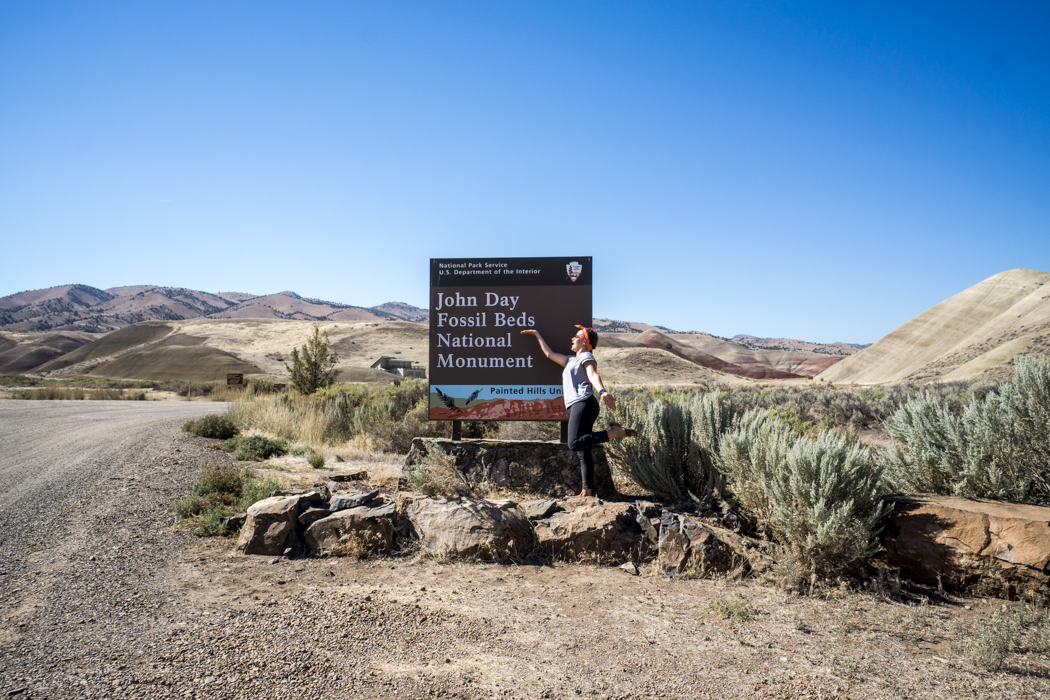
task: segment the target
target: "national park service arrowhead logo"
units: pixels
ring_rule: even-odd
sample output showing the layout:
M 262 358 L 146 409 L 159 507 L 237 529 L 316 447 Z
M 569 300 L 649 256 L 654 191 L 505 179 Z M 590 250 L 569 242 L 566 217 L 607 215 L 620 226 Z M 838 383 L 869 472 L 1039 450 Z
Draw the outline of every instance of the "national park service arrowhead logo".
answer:
M 582 273 L 583 267 L 579 262 L 575 261 L 566 264 L 567 274 L 572 282 L 576 282 Z

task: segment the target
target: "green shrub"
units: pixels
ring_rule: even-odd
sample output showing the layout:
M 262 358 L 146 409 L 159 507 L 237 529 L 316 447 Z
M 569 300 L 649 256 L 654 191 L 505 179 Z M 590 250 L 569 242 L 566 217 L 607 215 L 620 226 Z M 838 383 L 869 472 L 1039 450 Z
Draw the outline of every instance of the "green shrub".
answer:
M 324 468 L 325 462 L 325 458 L 323 454 L 315 453 L 308 456 L 308 462 L 311 467 L 315 469 L 320 469 Z
M 851 571 L 878 550 L 874 539 L 879 521 L 890 509 L 881 499 L 885 487 L 881 468 L 873 459 L 869 448 L 851 442 L 844 436 L 826 433 L 817 438 L 799 437 L 785 424 L 766 411 L 753 411 L 743 416 L 738 426 L 721 439 L 717 457 L 718 466 L 726 476 L 726 487 L 747 516 L 754 519 L 760 530 L 779 545 L 779 561 L 793 586 L 812 578 L 827 579 Z
M 222 520 L 245 510 L 253 504 L 268 497 L 271 492 L 281 489 L 282 485 L 272 478 L 261 482 L 248 470 L 242 470 L 232 464 L 209 464 L 202 469 L 193 487 L 193 493 L 176 502 L 172 509 L 181 521 L 191 521 L 191 532 L 198 536 L 221 536 L 230 534 L 230 529 Z
M 230 533 L 230 529 L 224 520 L 225 518 L 229 518 L 231 514 L 227 508 L 213 508 L 202 513 L 191 530 L 192 534 L 199 537 L 207 537 L 224 536 Z
M 261 461 L 274 456 L 280 456 L 286 454 L 289 448 L 288 443 L 283 440 L 276 440 L 260 436 L 238 436 L 227 440 L 218 447 L 224 451 L 231 453 L 235 459 L 242 461 Z
M 1050 504 L 1050 361 L 1022 358 L 1017 361 L 1015 379 L 1001 386 L 998 392 L 975 399 L 959 415 L 930 393 L 908 401 L 885 424 L 894 443 L 885 455 L 891 483 L 900 491 L 924 492 L 973 498 L 986 498 L 1044 505 Z
M 39 385 L 43 381 L 41 378 L 28 375 L 14 374 L 0 374 L 0 387 L 26 387 Z
M 226 493 L 211 493 L 206 495 L 190 495 L 177 502 L 172 508 L 179 517 L 185 519 L 201 515 L 213 510 L 226 510 L 238 503 L 238 495 Z
M 237 435 L 239 431 L 228 415 L 218 414 L 209 414 L 199 419 L 187 421 L 182 427 L 183 431 L 199 437 L 227 440 Z
M 239 498 L 241 494 L 245 480 L 245 475 L 243 470 L 235 464 L 225 463 L 209 463 L 203 467 L 193 488 L 193 493 L 198 496 L 206 496 L 210 494 L 229 494 Z
M 320 331 L 319 325 L 315 325 L 313 334 L 301 348 L 292 348 L 292 366 L 285 365 L 289 372 L 292 385 L 301 393 L 308 395 L 334 384 L 338 373 L 336 368 L 337 356 L 331 349 L 329 333 Z
M 243 487 L 239 504 L 239 510 L 244 511 L 253 504 L 268 497 L 271 492 L 279 490 L 283 488 L 282 484 L 272 478 L 260 481 L 249 475 Z

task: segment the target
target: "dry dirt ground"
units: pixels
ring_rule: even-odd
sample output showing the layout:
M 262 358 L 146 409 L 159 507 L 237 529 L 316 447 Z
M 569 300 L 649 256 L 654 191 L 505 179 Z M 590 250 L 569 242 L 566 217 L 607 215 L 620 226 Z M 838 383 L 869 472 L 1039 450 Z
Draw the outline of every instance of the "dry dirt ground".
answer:
M 248 557 L 235 553 L 232 540 L 200 540 L 173 525 L 170 504 L 186 493 L 202 463 L 222 456 L 177 429 L 185 419 L 224 408 L 220 403 L 188 403 L 3 401 L 0 408 L 0 691 L 12 697 L 385 698 L 898 698 L 1038 698 L 1050 694 L 1046 660 L 1014 656 L 1002 672 L 971 671 L 959 657 L 973 623 L 988 616 L 1000 601 L 936 597 L 929 606 L 856 593 L 802 598 L 753 582 L 666 579 L 647 564 L 639 577 L 613 567 L 542 561 L 505 564 L 442 561 L 414 554 L 365 560 Z

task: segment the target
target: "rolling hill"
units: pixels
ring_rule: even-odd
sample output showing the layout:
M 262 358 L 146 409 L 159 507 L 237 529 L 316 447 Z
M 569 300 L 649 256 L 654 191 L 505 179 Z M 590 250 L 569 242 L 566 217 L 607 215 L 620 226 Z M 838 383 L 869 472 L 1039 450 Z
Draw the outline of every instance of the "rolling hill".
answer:
M 428 310 L 395 301 L 368 308 L 302 297 L 291 290 L 263 296 L 236 292 L 203 292 L 191 289 L 136 285 L 99 289 L 85 285 L 69 285 L 0 297 L 0 372 L 35 372 L 57 377 L 87 374 L 117 378 L 158 379 L 220 377 L 228 371 L 279 377 L 286 376 L 285 363 L 291 349 L 302 342 L 315 322 L 328 331 L 341 360 L 342 377 L 349 381 L 390 378 L 368 367 L 382 354 L 410 357 L 425 367 L 428 360 Z M 600 358 L 606 355 L 607 369 L 623 381 L 688 383 L 730 376 L 755 379 L 803 379 L 822 371 L 855 349 L 845 344 L 823 345 L 787 339 L 772 341 L 743 336 L 740 343 L 702 333 L 681 333 L 656 325 L 595 318 L 594 326 L 603 336 Z
M 822 372 L 817 378 L 830 382 L 864 384 L 882 384 L 909 381 L 968 381 L 978 379 L 1002 380 L 1012 375 L 1010 364 L 1019 354 L 1050 356 L 1050 273 L 1024 269 L 1015 269 L 994 275 L 923 312 L 883 338 Z
M 0 298 L 0 330 L 13 332 L 68 331 L 103 333 L 146 321 L 177 321 L 198 318 L 263 318 L 320 321 L 400 320 L 418 321 L 427 318 L 427 310 L 398 302 L 390 302 L 376 307 L 368 308 L 302 297 L 289 291 L 263 296 L 234 292 L 211 293 L 187 289 L 142 285 L 118 287 L 103 290 L 80 284 L 23 292 Z

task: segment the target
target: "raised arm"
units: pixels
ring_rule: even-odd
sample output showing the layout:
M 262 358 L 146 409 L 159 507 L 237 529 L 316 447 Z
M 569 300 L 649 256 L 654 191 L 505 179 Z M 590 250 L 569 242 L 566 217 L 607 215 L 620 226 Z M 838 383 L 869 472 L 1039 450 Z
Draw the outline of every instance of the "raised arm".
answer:
M 557 353 L 552 351 L 542 336 L 537 330 L 521 330 L 521 335 L 529 335 L 535 337 L 539 344 L 541 350 L 548 359 L 564 367 L 569 356 Z

